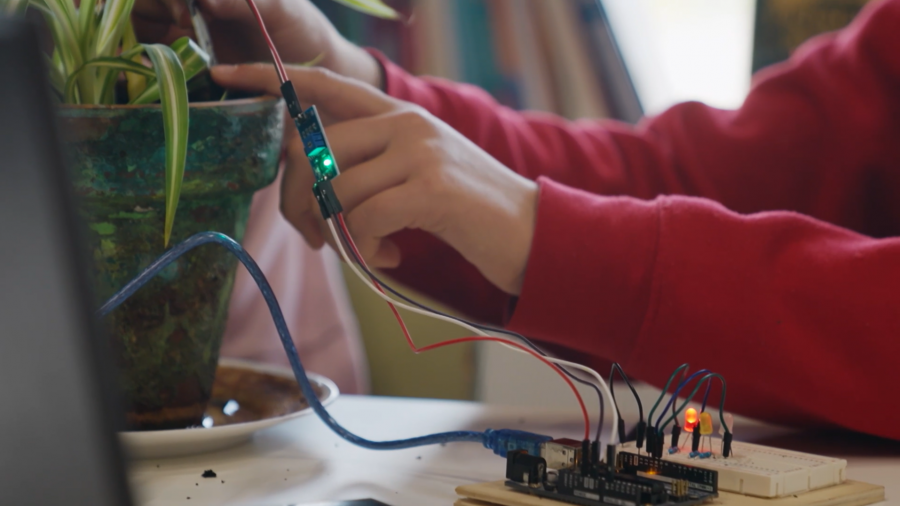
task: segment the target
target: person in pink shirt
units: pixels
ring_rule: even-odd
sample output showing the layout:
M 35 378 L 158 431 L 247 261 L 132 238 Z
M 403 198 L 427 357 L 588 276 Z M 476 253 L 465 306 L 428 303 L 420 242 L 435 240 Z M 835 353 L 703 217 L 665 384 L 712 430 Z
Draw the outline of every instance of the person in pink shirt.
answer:
M 333 380 L 343 393 L 368 393 L 368 371 L 358 327 L 346 291 L 337 258 L 331 250 L 313 250 L 279 212 L 280 179 L 255 195 L 243 245 L 259 264 L 272 285 L 304 363 L 310 371 L 322 374 Z M 287 365 L 287 360 L 263 299 L 246 271 L 239 268 L 229 307 L 228 321 L 221 351 L 223 356 Z M 266 59 L 269 55 L 244 0 L 201 0 L 199 5 L 208 21 L 218 61 L 236 63 Z M 298 33 L 316 26 L 331 26 L 321 13 L 305 0 L 291 4 L 275 0 L 260 0 L 260 5 L 270 20 L 283 15 L 292 21 L 288 29 L 272 31 L 282 49 L 282 56 L 289 62 L 304 62 L 315 58 L 320 53 L 295 38 Z M 170 41 L 183 35 L 191 35 L 191 23 L 183 0 L 137 0 L 133 12 L 134 25 L 142 41 Z
M 312 250 L 278 210 L 280 180 L 255 194 L 243 245 L 265 273 L 283 309 L 288 326 L 306 367 L 333 380 L 344 393 L 366 393 L 368 389 L 367 367 L 356 321 L 345 290 L 338 260 L 333 251 L 328 249 Z M 287 366 L 288 362 L 265 302 L 256 285 L 245 269 L 239 268 L 232 295 L 221 355 Z

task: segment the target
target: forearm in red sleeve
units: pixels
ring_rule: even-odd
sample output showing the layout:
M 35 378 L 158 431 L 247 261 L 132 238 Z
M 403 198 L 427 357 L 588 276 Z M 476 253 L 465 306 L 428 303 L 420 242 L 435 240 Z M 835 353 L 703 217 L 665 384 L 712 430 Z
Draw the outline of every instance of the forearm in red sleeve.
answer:
M 392 96 L 419 104 L 478 144 L 514 171 L 533 179 L 542 176 L 595 193 L 651 198 L 664 193 L 708 197 L 736 211 L 793 210 L 858 230 L 867 226 L 855 209 L 866 205 L 865 187 L 875 169 L 894 163 L 900 151 L 898 118 L 900 75 L 900 0 L 873 2 L 846 31 L 813 40 L 798 50 L 789 62 L 760 73 L 742 108 L 735 111 L 720 110 L 694 102 L 680 104 L 634 128 L 614 121 L 569 121 L 547 114 L 521 113 L 502 106 L 480 88 L 439 79 L 413 77 L 379 55 L 385 68 L 385 90 Z
M 542 179 L 536 232 L 522 292 L 509 327 L 536 338 L 623 364 L 633 376 L 661 386 L 676 365 L 685 362 L 723 373 L 729 383 L 725 409 L 779 423 L 834 425 L 900 440 L 900 408 L 888 400 L 896 397 L 893 378 L 900 349 L 900 313 L 896 287 L 900 285 L 900 238 L 874 239 L 793 212 L 767 212 L 742 216 L 704 198 L 660 197 L 652 201 L 595 195 Z
M 475 87 L 439 80 L 412 77 L 380 56 L 385 69 L 386 91 L 393 96 L 419 104 L 460 131 L 513 170 L 534 179 L 543 175 L 565 184 L 599 194 L 632 196 L 648 199 L 665 193 L 709 197 L 740 213 L 779 209 L 792 210 L 875 237 L 896 233 L 900 212 L 900 200 L 890 197 L 900 189 L 895 163 L 900 157 L 900 128 L 896 119 L 900 117 L 900 53 L 894 50 L 900 43 L 900 0 L 871 3 L 855 23 L 839 35 L 817 39 L 800 49 L 790 61 L 759 76 L 744 105 L 737 111 L 722 111 L 696 103 L 681 104 L 635 128 L 610 121 L 568 122 L 550 115 L 521 113 L 499 106 L 487 93 Z M 509 299 L 486 282 L 475 269 L 438 241 L 413 232 L 398 237 L 405 259 L 394 276 L 472 315 L 497 324 Z

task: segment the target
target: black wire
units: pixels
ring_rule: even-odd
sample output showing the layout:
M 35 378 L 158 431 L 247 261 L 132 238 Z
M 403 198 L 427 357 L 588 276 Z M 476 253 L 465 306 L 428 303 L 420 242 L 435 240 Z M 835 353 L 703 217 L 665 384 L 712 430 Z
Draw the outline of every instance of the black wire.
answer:
M 610 388 L 614 403 L 616 402 L 614 390 L 613 388 L 614 374 L 617 371 L 625 382 L 629 389 L 630 389 L 639 409 L 639 420 L 643 420 L 643 407 L 640 397 L 622 368 L 617 362 L 613 362 L 611 367 L 609 381 L 609 388 Z M 616 404 L 616 408 L 621 420 L 621 412 Z
M 683 368 L 681 377 L 676 385 L 680 385 L 685 379 L 687 376 L 689 369 L 689 365 L 688 367 Z M 673 401 L 672 406 L 672 415 L 675 416 L 676 412 L 675 405 L 678 403 Z
M 617 420 L 614 421 L 614 423 L 618 423 L 620 428 L 624 428 L 624 423 L 623 419 L 621 415 L 621 411 L 618 405 L 615 395 L 614 380 L 615 362 L 611 368 L 611 369 L 608 381 L 608 387 L 609 387 L 612 399 L 617 415 Z M 624 442 L 625 435 L 620 433 L 619 436 L 620 442 Z M 615 444 L 614 442 L 610 444 Z
M 357 255 L 355 250 L 351 247 L 349 238 L 345 235 L 342 227 L 336 225 L 339 235 L 357 264 L 372 280 L 392 294 L 404 301 L 421 309 L 471 326 L 483 331 L 503 334 L 517 338 L 536 352 L 544 356 L 549 355 L 524 336 L 515 332 L 469 321 L 453 315 L 447 314 L 422 304 L 402 294 L 374 275 Z M 593 389 L 597 395 L 600 412 L 596 431 L 596 439 L 598 440 L 603 427 L 605 415 L 605 408 L 602 393 L 598 386 L 592 382 L 581 379 L 564 366 L 556 364 L 567 376 L 576 381 Z

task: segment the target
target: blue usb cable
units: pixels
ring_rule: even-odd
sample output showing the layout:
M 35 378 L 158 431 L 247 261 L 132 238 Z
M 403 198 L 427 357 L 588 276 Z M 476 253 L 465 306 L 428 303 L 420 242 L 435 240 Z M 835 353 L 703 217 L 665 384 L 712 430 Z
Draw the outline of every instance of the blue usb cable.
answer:
M 340 425 L 327 411 L 321 403 L 308 379 L 272 288 L 257 264 L 241 245 L 226 235 L 218 232 L 201 232 L 173 247 L 161 256 L 108 300 L 97 312 L 98 317 L 105 316 L 120 305 L 163 269 L 185 253 L 199 246 L 211 243 L 220 245 L 236 256 L 247 269 L 259 288 L 267 304 L 296 379 L 310 406 L 321 420 L 333 431 L 348 442 L 371 450 L 393 450 L 453 442 L 477 442 L 504 458 L 509 451 L 522 449 L 539 456 L 540 443 L 552 439 L 548 436 L 508 429 L 478 431 L 454 431 L 392 441 L 373 441 L 357 436 Z

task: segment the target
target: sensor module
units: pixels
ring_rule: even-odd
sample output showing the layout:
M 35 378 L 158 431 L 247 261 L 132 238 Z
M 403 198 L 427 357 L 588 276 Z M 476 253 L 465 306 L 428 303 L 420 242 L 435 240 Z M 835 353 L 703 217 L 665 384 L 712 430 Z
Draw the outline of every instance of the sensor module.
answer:
M 340 173 L 315 106 L 311 106 L 294 120 L 304 146 L 304 151 L 308 158 L 317 182 L 334 179 Z

